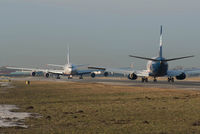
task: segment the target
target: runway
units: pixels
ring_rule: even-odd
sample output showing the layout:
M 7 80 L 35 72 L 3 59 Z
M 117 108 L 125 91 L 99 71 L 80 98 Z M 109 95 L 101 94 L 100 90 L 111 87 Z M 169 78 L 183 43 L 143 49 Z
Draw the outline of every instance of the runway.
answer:
M 150 79 L 148 83 L 143 83 L 139 80 L 130 80 L 125 78 L 121 78 L 117 77 L 118 78 L 108 77 L 109 78 L 101 77 L 94 78 L 88 77 L 84 77 L 84 79 L 80 79 L 77 77 L 72 78 L 74 79 L 67 79 L 66 77 L 59 79 L 52 78 L 38 77 L 19 77 L 15 78 L 11 78 L 11 80 L 17 80 L 24 81 L 28 80 L 33 81 L 45 81 L 68 82 L 72 82 L 91 83 L 99 83 L 113 85 L 125 86 L 140 87 L 151 87 L 167 89 L 176 89 L 195 90 L 200 90 L 200 79 L 199 81 L 197 80 L 188 79 L 180 81 L 176 80 L 174 83 L 170 83 L 166 81 L 168 80 L 159 80 L 156 82 L 154 82 L 151 80 Z

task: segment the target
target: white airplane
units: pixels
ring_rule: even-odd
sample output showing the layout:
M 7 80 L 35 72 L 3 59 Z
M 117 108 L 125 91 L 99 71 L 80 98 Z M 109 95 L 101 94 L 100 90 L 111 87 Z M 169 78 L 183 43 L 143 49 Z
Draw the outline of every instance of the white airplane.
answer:
M 64 65 L 46 64 L 50 66 L 60 67 L 63 69 L 43 69 L 29 68 L 25 68 L 11 67 L 7 67 L 5 68 L 12 69 L 26 71 L 30 71 L 32 76 L 36 76 L 38 73 L 43 72 L 46 78 L 47 76 L 47 78 L 51 75 L 56 75 L 58 80 L 59 78 L 60 80 L 60 76 L 68 76 L 68 78 L 72 78 L 75 75 L 79 75 L 80 77 L 78 78 L 83 79 L 83 75 L 85 74 L 89 74 L 95 72 L 94 70 L 78 70 L 78 67 L 85 66 L 87 65 L 75 65 L 71 63 L 70 62 L 69 49 L 68 47 L 67 61 L 68 62 Z
M 130 70 L 116 69 L 101 67 L 87 67 L 90 69 L 98 69 L 104 72 L 104 76 L 108 76 L 109 72 L 119 73 L 120 74 L 124 74 L 128 75 L 128 78 L 132 80 L 136 80 L 139 77 L 141 77 L 142 82 L 148 82 L 148 77 L 152 77 L 155 79 L 152 81 L 156 82 L 158 80 L 155 78 L 160 77 L 166 77 L 168 78 L 168 82 L 174 82 L 174 77 L 178 80 L 184 80 L 186 77 L 186 73 L 190 72 L 191 71 L 197 71 L 195 70 L 168 70 L 168 63 L 166 62 L 170 61 L 182 59 L 186 58 L 195 57 L 193 56 L 188 56 L 176 58 L 169 59 L 165 59 L 162 54 L 162 27 L 161 25 L 160 34 L 160 43 L 159 52 L 159 56 L 151 58 L 142 57 L 138 56 L 128 55 L 131 57 L 137 58 L 139 59 L 148 60 L 147 65 L 147 70 L 138 70 L 140 71 L 134 70 Z M 94 77 L 95 76 L 93 72 L 90 77 Z

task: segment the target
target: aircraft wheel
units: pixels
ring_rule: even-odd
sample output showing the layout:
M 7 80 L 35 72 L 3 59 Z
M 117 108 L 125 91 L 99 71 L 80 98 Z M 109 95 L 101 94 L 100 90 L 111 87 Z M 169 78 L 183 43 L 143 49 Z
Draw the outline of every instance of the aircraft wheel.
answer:
M 168 78 L 168 82 L 172 81 L 170 80 L 172 79 Z
M 145 81 L 144 77 L 143 79 L 142 77 L 141 82 L 144 83 Z
M 83 78 L 82 74 L 79 78 L 79 79 L 83 79 Z
M 171 82 L 175 83 L 174 82 L 174 78 L 171 78 Z
M 148 82 L 148 78 L 145 78 L 145 82 Z
M 157 80 L 158 79 L 154 78 L 153 82 L 157 82 Z
M 148 82 L 148 78 L 142 77 L 141 81 L 143 82 L 141 83 Z
M 174 82 L 174 78 L 173 77 L 169 77 L 168 80 L 168 82 L 172 82 L 173 83 Z

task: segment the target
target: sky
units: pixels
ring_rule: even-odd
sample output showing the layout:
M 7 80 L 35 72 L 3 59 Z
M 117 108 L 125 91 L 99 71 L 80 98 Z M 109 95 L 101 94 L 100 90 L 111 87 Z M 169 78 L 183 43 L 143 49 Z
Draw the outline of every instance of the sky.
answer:
M 88 64 L 97 66 L 114 67 L 128 67 L 132 63 L 136 69 L 146 69 L 146 61 L 132 58 L 128 56 L 129 54 L 150 57 L 154 57 L 158 55 L 159 43 L 159 35 L 160 25 L 163 25 L 163 55 L 167 58 L 171 58 L 189 55 L 195 55 L 194 58 L 170 62 L 169 65 L 171 68 L 176 66 L 193 67 L 200 67 L 200 15 L 199 0 L 123 0 L 34 0 L 0 0 L 0 67 L 5 65 L 22 67 L 39 67 L 49 63 L 58 64 L 66 64 L 67 46 L 70 46 L 70 59 L 73 64 Z

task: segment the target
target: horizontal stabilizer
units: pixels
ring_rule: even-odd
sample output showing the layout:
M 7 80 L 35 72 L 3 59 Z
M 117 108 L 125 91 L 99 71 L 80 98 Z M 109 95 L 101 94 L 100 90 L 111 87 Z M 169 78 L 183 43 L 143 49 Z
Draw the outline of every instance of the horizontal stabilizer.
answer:
M 188 58 L 194 57 L 193 54 L 192 56 L 188 56 L 175 58 L 169 59 L 165 59 L 165 61 L 170 61 L 183 59 Z
M 150 58 L 142 57 L 130 55 L 128 56 L 140 59 L 155 61 L 160 61 L 155 59 Z
M 149 58 L 136 56 L 130 55 L 128 56 L 133 57 L 135 58 L 147 60 L 154 61 L 164 61 L 165 62 L 170 61 L 183 59 L 188 58 L 194 57 L 192 54 L 192 56 L 178 57 L 179 58 L 165 59 L 160 60 Z

